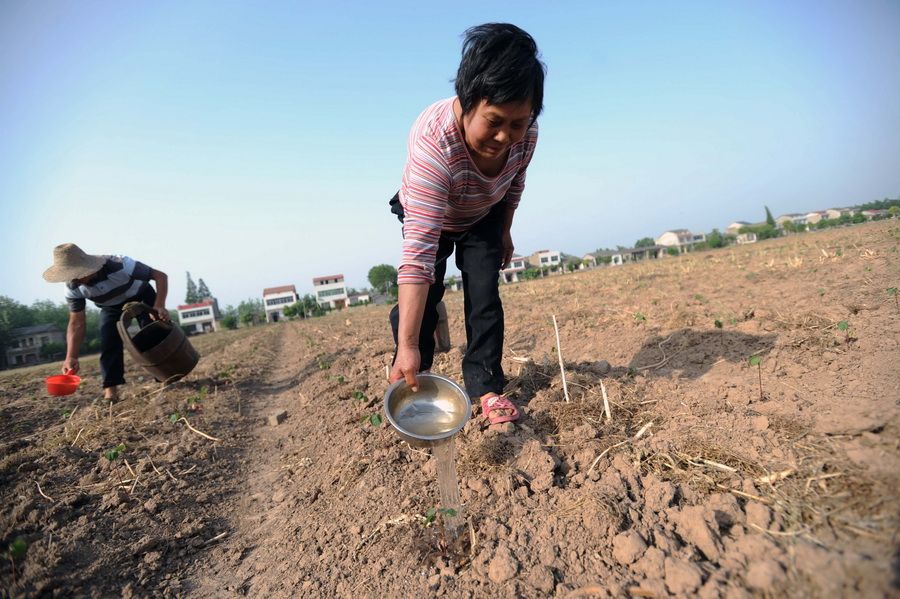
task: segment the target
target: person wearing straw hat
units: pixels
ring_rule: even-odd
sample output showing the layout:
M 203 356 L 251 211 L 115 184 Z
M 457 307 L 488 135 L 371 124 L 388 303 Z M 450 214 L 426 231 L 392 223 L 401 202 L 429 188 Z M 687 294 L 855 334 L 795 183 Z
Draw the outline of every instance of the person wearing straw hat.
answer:
M 43 279 L 53 283 L 66 283 L 66 299 L 70 311 L 67 332 L 67 353 L 62 369 L 64 374 L 77 374 L 79 370 L 79 351 L 84 339 L 86 322 L 85 314 L 86 300 L 94 302 L 101 309 L 100 328 L 102 385 L 105 400 L 118 401 L 118 387 L 125 383 L 123 345 L 116 326 L 121 316 L 123 307 L 127 302 L 139 301 L 153 307 L 155 314 L 138 317 L 142 327 L 148 324 L 150 317 L 166 321 L 170 319 L 165 304 L 167 293 L 167 275 L 127 256 L 89 255 L 73 243 L 64 243 L 53 249 L 53 264 L 43 274 Z M 155 282 L 156 290 L 150 284 L 151 280 Z

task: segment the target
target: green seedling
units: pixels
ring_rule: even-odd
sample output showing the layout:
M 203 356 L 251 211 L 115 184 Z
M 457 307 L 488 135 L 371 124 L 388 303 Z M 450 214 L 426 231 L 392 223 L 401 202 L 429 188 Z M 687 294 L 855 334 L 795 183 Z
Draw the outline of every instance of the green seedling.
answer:
M 362 425 L 368 424 L 373 427 L 377 427 L 381 425 L 382 421 L 381 415 L 377 413 L 373 413 L 373 414 L 365 416 L 362 420 Z
M 189 411 L 195 411 L 200 407 L 200 403 L 205 399 L 208 393 L 208 386 L 203 386 L 198 393 L 189 397 L 187 401 Z
M 715 328 L 720 329 L 724 328 L 723 327 L 723 324 L 721 320 L 715 318 L 714 323 Z
M 344 376 L 339 374 L 340 375 L 336 375 L 333 377 L 337 382 L 339 384 L 343 384 L 347 381 L 346 380 Z
M 320 370 L 327 370 L 331 368 L 332 363 L 325 358 L 323 354 L 320 354 L 317 358 L 317 363 Z
M 836 328 L 840 331 L 844 333 L 845 337 L 845 342 L 849 344 L 853 341 L 857 340 L 857 338 L 853 331 L 851 330 L 849 322 L 847 320 L 843 320 L 836 323 Z
M 817 292 L 820 297 L 824 296 L 825 292 L 825 289 L 823 288 L 819 288 L 817 291 Z
M 181 418 L 181 414 L 177 411 L 176 411 L 169 415 L 169 418 L 170 422 L 175 423 Z
M 353 399 L 361 402 L 365 402 L 367 399 L 364 393 L 358 390 L 354 390 L 352 394 Z
M 693 299 L 697 301 L 705 304 L 708 300 L 701 294 L 698 293 L 693 295 Z
M 757 355 L 749 357 L 749 366 L 756 366 L 758 370 L 760 400 L 762 401 L 764 398 L 762 386 L 761 375 L 761 357 Z
M 104 455 L 107 459 L 107 460 L 111 462 L 115 460 L 125 451 L 126 447 L 124 443 L 121 443 L 106 451 Z
M 13 585 L 16 585 L 16 561 L 21 561 L 26 555 L 28 548 L 27 542 L 22 537 L 17 537 L 15 540 L 8 544 L 7 551 L 0 553 L 0 558 L 4 558 L 9 560 L 12 568 L 12 577 Z
M 15 540 L 8 544 L 7 551 L 3 553 L 3 556 L 12 561 L 21 560 L 27 554 L 28 544 L 22 537 L 17 537 Z
M 424 523 L 425 527 L 431 526 L 439 516 L 446 517 L 454 517 L 458 514 L 456 510 L 451 508 L 436 508 L 432 507 L 427 510 L 425 514 Z
M 633 314 L 634 320 L 634 321 L 639 324 L 645 322 L 646 322 L 647 319 L 645 315 L 644 316 L 641 312 L 637 312 Z
M 71 417 L 72 411 L 71 409 L 65 409 L 61 411 L 61 418 L 63 419 L 67 419 Z

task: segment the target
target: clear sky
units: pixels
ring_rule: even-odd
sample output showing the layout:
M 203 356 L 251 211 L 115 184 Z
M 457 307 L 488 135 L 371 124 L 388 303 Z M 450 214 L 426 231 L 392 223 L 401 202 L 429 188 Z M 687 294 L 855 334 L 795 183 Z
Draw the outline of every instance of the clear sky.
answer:
M 170 308 L 184 298 L 185 270 L 204 280 L 223 306 L 260 295 L 264 287 L 295 283 L 301 293 L 312 291 L 312 277 L 343 272 L 349 286 L 364 287 L 370 266 L 399 261 L 400 229 L 386 202 L 399 186 L 409 126 L 427 104 L 452 95 L 463 30 L 489 20 L 514 22 L 534 35 L 548 68 L 540 140 L 512 232 L 518 254 L 548 248 L 579 255 L 600 247 L 626 245 L 675 227 L 707 232 L 736 220 L 762 220 L 764 203 L 777 215 L 900 196 L 900 1 L 729 2 L 344 2 L 128 2 L 0 1 L 0 217 L 4 247 L 0 264 L 0 293 L 25 303 L 46 298 L 61 300 L 65 289 L 42 280 L 54 245 L 71 240 L 91 253 L 125 253 L 170 274 Z

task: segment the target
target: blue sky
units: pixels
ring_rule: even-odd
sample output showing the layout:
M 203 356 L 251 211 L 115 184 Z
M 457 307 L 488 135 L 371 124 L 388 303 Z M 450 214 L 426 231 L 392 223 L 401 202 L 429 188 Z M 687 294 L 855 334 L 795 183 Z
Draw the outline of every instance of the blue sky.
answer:
M 399 186 L 409 125 L 426 105 L 452 95 L 463 30 L 487 21 L 512 21 L 535 36 L 548 67 L 540 140 L 512 233 L 519 254 L 549 247 L 577 255 L 680 227 L 705 232 L 737 220 L 760 220 L 764 203 L 777 215 L 900 196 L 900 3 L 894 1 L 828 2 L 524 2 L 520 3 L 334 2 L 24 2 L 0 2 L 0 209 L 5 251 L 0 263 L 0 293 L 23 302 L 62 298 L 64 288 L 41 279 L 55 244 L 72 240 L 91 253 L 125 253 L 170 274 L 172 307 L 184 298 L 185 270 L 204 280 L 223 305 L 258 296 L 264 287 L 293 283 L 308 293 L 312 277 L 343 272 L 350 286 L 363 287 L 371 265 L 398 262 L 400 225 L 387 211 L 387 200 Z

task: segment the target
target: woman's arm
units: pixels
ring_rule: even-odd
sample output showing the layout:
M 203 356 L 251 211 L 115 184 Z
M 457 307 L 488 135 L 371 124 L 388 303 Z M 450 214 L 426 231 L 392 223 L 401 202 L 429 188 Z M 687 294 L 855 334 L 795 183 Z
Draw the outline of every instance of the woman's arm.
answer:
M 421 357 L 419 351 L 419 337 L 429 286 L 423 283 L 409 283 L 398 285 L 398 300 L 399 318 L 397 355 L 389 377 L 390 383 L 404 378 L 413 391 L 417 391 L 417 384 L 415 376 L 419 369 L 421 362 Z

